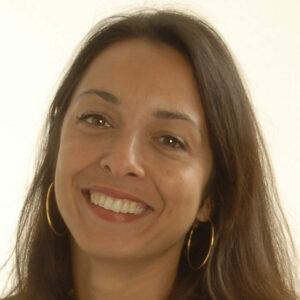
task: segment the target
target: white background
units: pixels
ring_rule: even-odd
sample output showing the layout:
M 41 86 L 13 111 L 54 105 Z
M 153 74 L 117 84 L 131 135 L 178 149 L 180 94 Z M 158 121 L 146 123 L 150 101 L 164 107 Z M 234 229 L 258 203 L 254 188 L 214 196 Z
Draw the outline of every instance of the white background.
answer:
M 4 262 L 13 244 L 16 225 L 26 190 L 31 179 L 36 143 L 48 105 L 53 95 L 60 76 L 73 50 L 93 24 L 104 17 L 138 7 L 175 8 L 194 12 L 208 20 L 221 34 L 227 42 L 239 64 L 240 69 L 251 93 L 255 109 L 263 130 L 271 156 L 282 202 L 299 252 L 300 246 L 300 175 L 300 0 L 186 0 L 179 1 L 79 0 L 0 0 L 0 166 L 0 265 Z M 0 290 L 3 286 L 4 275 L 0 274 Z

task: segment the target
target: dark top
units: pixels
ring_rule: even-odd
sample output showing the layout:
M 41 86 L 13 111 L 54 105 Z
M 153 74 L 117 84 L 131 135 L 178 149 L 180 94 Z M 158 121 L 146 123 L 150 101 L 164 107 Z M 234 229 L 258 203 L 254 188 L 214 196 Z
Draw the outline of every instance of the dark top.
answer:
M 15 295 L 7 298 L 1 299 L 4 300 L 22 300 L 22 296 L 18 295 Z

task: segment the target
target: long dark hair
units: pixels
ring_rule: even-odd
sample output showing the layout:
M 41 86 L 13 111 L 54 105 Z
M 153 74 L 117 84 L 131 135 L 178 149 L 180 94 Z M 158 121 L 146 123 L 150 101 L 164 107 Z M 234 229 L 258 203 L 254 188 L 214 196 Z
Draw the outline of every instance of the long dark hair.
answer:
M 107 47 L 122 40 L 135 39 L 145 39 L 171 46 L 187 57 L 193 69 L 206 119 L 211 148 L 213 153 L 214 166 L 207 190 L 213 211 L 211 217 L 215 227 L 215 242 L 207 264 L 199 271 L 191 270 L 186 261 L 186 251 L 184 246 L 180 260 L 178 273 L 170 299 L 270 299 L 277 300 L 297 299 L 293 284 L 293 274 L 288 248 L 291 243 L 289 231 L 279 204 L 270 166 L 261 134 L 246 92 L 231 55 L 219 35 L 206 23 L 193 16 L 171 11 L 151 11 L 109 18 L 95 26 L 86 39 L 71 65 L 58 89 L 50 108 L 46 124 L 44 137 L 34 179 L 26 198 L 19 222 L 16 247 L 16 283 L 12 292 L 26 295 L 25 299 L 59 299 L 63 300 L 68 299 L 68 292 L 72 287 L 72 268 L 68 235 L 60 238 L 54 235 L 47 224 L 45 212 L 45 201 L 48 188 L 54 178 L 62 124 L 73 92 L 87 68 L 98 54 Z M 62 221 L 57 209 L 53 214 L 53 221 L 57 224 Z M 194 242 L 193 247 L 203 247 Z

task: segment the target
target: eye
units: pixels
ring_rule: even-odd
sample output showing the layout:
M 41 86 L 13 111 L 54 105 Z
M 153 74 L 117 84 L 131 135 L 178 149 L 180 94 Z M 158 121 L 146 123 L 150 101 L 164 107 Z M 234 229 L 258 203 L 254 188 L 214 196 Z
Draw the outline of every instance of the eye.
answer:
M 178 138 L 175 137 L 170 135 L 166 135 L 158 138 L 158 141 L 164 145 L 165 146 L 176 149 L 180 150 L 185 150 L 186 148 L 186 144 Z
M 79 122 L 80 121 L 82 121 L 87 123 L 92 126 L 99 127 L 104 127 L 108 128 L 112 125 L 108 122 L 106 117 L 100 114 L 96 113 L 85 113 L 78 117 Z

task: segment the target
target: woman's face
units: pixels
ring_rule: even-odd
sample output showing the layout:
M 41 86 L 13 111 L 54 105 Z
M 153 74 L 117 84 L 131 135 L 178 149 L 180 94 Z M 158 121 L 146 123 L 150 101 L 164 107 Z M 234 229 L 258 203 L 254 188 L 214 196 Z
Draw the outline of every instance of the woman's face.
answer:
M 76 246 L 86 253 L 100 257 L 133 259 L 149 257 L 169 251 L 179 256 L 185 235 L 196 218 L 205 222 L 210 214 L 207 206 L 201 206 L 201 199 L 204 188 L 209 178 L 212 165 L 212 156 L 208 141 L 204 117 L 192 69 L 185 57 L 171 47 L 140 40 L 131 40 L 114 44 L 98 55 L 87 70 L 74 93 L 63 123 L 55 179 L 55 192 L 59 209 L 71 233 Z

